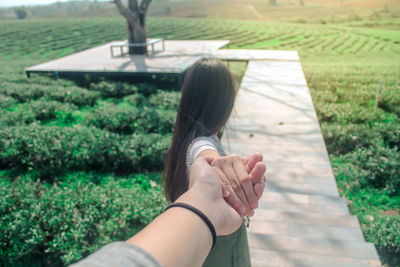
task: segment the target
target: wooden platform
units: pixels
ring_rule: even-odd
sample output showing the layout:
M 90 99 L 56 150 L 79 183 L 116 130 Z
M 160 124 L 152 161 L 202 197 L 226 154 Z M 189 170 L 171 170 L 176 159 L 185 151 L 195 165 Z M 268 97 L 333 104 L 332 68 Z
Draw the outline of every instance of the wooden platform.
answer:
M 115 75 L 119 74 L 130 75 L 146 75 L 159 74 L 180 75 L 201 58 L 207 56 L 214 56 L 218 49 L 227 45 L 230 41 L 222 40 L 203 40 L 201 41 L 165 41 L 165 51 L 164 51 L 147 56 L 141 55 L 117 57 L 111 57 L 110 46 L 121 41 L 113 42 L 83 51 L 25 69 L 28 76 L 32 73 L 56 73 L 61 76 L 64 73 L 86 74 L 90 73 Z
M 267 178 L 265 192 L 251 221 L 248 233 L 252 266 L 380 266 L 380 261 L 373 244 L 365 243 L 357 218 L 349 214 L 345 201 L 339 195 L 322 134 L 303 72 L 296 51 L 219 50 L 218 57 L 231 60 L 248 60 L 248 65 L 238 93 L 234 109 L 222 138 L 222 144 L 228 154 L 234 153 L 246 156 L 254 151 L 264 154 L 264 160 L 267 165 Z

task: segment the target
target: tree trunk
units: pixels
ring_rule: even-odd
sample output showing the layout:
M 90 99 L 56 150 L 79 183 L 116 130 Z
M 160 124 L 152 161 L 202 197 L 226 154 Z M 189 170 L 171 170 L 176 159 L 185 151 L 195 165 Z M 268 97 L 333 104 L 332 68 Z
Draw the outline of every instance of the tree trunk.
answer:
M 127 21 L 127 27 L 128 43 L 131 44 L 146 43 L 147 39 L 147 35 L 145 26 L 142 26 L 140 22 L 139 21 L 131 22 Z M 130 55 L 137 54 L 147 54 L 147 46 L 142 46 L 144 47 L 129 47 L 129 53 Z
M 146 46 L 147 39 L 146 24 L 145 22 L 147 10 L 149 5 L 152 0 L 142 0 L 139 7 L 137 0 L 128 0 L 128 8 L 124 7 L 121 0 L 113 0 L 119 11 L 127 20 L 127 26 L 128 44 L 139 44 L 143 46 L 129 46 L 129 55 L 140 54 L 147 55 L 147 44 Z

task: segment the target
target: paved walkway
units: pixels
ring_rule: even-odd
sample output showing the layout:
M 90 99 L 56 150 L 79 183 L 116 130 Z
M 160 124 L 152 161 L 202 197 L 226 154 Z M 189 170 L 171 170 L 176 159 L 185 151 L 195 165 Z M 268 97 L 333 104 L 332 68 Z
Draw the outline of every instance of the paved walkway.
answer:
M 270 51 L 221 50 L 217 57 L 233 60 L 245 59 L 249 61 L 236 101 L 234 110 L 222 139 L 223 145 L 228 152 L 245 156 L 252 152 L 261 152 L 267 165 L 267 178 L 265 192 L 260 202 L 260 206 L 251 220 L 248 236 L 253 267 L 262 266 L 380 266 L 379 259 L 373 244 L 365 243 L 357 217 L 349 215 L 345 201 L 339 195 L 319 124 L 297 54 L 292 51 L 281 51 L 277 53 Z

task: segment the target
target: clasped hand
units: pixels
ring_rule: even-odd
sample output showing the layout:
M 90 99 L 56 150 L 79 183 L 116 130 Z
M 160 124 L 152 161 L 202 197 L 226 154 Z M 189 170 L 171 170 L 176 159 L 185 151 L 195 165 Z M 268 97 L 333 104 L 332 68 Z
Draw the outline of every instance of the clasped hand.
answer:
M 258 201 L 262 195 L 265 185 L 265 178 L 264 174 L 266 170 L 266 165 L 262 162 L 263 157 L 260 153 L 255 153 L 244 159 L 237 155 L 233 155 L 216 158 L 211 164 L 215 169 L 222 183 L 222 192 L 225 199 L 240 215 L 252 216 L 254 213 L 254 209 L 258 208 Z

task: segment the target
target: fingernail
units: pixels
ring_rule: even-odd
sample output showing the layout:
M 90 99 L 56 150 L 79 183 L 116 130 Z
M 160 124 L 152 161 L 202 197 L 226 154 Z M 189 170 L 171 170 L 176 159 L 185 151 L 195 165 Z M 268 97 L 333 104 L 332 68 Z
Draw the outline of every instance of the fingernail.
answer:
M 223 189 L 224 193 L 224 197 L 228 197 L 230 194 L 229 190 L 228 190 L 225 188 Z

